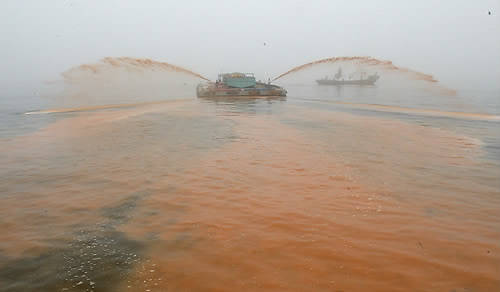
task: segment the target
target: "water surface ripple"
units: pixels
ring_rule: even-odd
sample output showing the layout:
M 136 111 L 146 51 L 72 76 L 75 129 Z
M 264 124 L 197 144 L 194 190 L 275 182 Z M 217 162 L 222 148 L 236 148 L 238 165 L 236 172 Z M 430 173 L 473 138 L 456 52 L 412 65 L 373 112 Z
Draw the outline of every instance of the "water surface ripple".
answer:
M 441 107 L 430 110 L 417 104 L 375 104 L 347 88 L 342 92 L 301 88 L 283 99 L 240 99 L 218 100 L 188 98 L 132 104 L 49 110 L 34 116 L 47 116 L 51 119 L 28 118 L 18 114 L 9 115 L 9 130 L 3 129 L 0 143 L 0 291 L 390 291 L 500 291 L 500 154 L 497 112 L 481 115 L 460 115 L 457 107 Z M 395 94 L 375 88 L 364 88 L 367 97 Z M 28 132 L 13 119 L 34 122 Z

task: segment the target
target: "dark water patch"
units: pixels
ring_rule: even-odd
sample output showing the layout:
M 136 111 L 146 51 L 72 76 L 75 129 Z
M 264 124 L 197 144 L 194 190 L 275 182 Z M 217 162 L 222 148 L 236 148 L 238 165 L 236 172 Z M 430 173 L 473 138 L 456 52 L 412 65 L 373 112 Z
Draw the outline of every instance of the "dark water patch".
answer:
M 134 267 L 142 259 L 141 254 L 145 247 L 144 243 L 129 238 L 123 233 L 116 230 L 117 226 L 127 223 L 133 218 L 132 213 L 142 199 L 151 193 L 148 191 L 140 191 L 132 194 L 116 205 L 100 209 L 107 221 L 91 226 L 85 226 L 81 224 L 75 227 L 79 230 L 71 235 L 72 239 L 68 244 L 54 244 L 50 246 L 61 246 L 43 252 L 39 255 L 10 260 L 4 257 L 0 269 L 0 292 L 25 291 L 112 291 L 117 285 L 125 280 Z
M 101 226 L 108 228 L 112 228 L 125 223 L 129 222 L 132 218 L 131 211 L 137 207 L 138 202 L 151 193 L 148 191 L 143 192 L 137 192 L 126 198 L 121 202 L 117 205 L 109 207 L 102 208 L 101 211 L 104 216 L 110 220 Z
M 57 117 L 45 115 L 40 115 L 36 116 L 30 115 L 25 115 L 24 112 L 10 112 L 0 111 L 0 138 L 10 138 L 29 134 L 37 131 L 51 123 L 55 122 L 58 119 L 63 118 L 63 116 Z
M 140 253 L 144 247 L 140 242 L 128 239 L 122 232 L 110 231 L 82 230 L 76 235 L 75 239 L 64 248 L 48 250 L 37 256 L 18 259 L 5 262 L 0 268 L 0 292 L 18 291 L 110 291 L 126 278 L 133 268 L 141 259 Z
M 54 121 L 55 117 L 43 116 L 29 116 L 24 114 L 27 110 L 35 108 L 42 108 L 48 105 L 48 100 L 36 95 L 26 96 L 7 96 L 0 96 L 0 138 L 7 138 L 27 134 L 35 131 Z
M 485 151 L 479 154 L 478 158 L 482 158 L 482 161 L 493 161 L 498 166 L 500 154 L 500 135 L 497 129 L 499 124 L 497 120 L 488 120 L 472 119 L 449 116 L 432 116 L 415 113 L 400 112 L 380 111 L 375 109 L 361 108 L 355 108 L 333 103 L 325 102 L 319 100 L 315 100 L 310 102 L 304 103 L 306 99 L 302 99 L 301 105 L 311 108 L 331 111 L 333 116 L 337 112 L 344 112 L 360 116 L 400 120 L 401 121 L 425 127 L 445 129 L 457 134 L 474 138 L 482 142 L 481 147 Z M 301 121 L 293 124 L 296 126 L 302 124 L 311 128 L 316 128 L 321 127 L 318 125 L 313 126 Z

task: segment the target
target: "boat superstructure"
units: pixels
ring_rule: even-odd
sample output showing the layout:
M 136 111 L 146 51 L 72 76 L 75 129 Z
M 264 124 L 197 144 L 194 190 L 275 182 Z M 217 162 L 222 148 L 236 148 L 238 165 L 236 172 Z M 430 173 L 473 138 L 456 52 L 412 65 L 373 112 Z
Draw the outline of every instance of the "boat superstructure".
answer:
M 373 85 L 381 77 L 377 73 L 368 75 L 364 72 L 360 73 L 359 79 L 354 79 L 352 78 L 354 74 L 351 74 L 347 79 L 343 76 L 341 67 L 335 75 L 333 79 L 329 79 L 327 75 L 325 78 L 316 80 L 319 85 Z
M 216 82 L 210 82 L 199 84 L 197 87 L 197 97 L 220 97 L 229 96 L 233 97 L 242 96 L 253 96 L 257 97 L 268 96 L 286 96 L 287 92 L 285 89 L 279 86 L 268 83 L 258 82 L 256 80 L 253 73 L 245 73 L 236 72 L 230 73 L 219 74 Z

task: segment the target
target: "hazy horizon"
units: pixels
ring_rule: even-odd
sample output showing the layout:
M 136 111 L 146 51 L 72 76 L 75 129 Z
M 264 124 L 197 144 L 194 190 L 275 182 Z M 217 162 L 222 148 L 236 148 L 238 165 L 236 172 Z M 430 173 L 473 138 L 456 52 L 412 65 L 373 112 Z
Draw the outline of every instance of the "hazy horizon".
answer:
M 84 63 L 94 63 L 105 57 L 129 56 L 139 58 L 149 58 L 185 67 L 213 79 L 218 72 L 237 71 L 255 72 L 258 78 L 265 79 L 275 77 L 295 66 L 319 59 L 337 56 L 369 56 L 392 61 L 397 65 L 433 75 L 445 85 L 459 89 L 480 88 L 484 90 L 498 90 L 500 77 L 500 1 L 455 1 L 433 2 L 385 1 L 381 3 L 370 1 L 250 1 L 246 2 L 218 1 L 205 2 L 189 1 L 150 1 L 146 3 L 131 1 L 56 1 L 50 2 L 28 1 L 5 1 L 0 12 L 3 44 L 0 48 L 3 64 L 0 68 L 2 95 L 38 89 L 45 82 L 59 79 L 61 72 Z

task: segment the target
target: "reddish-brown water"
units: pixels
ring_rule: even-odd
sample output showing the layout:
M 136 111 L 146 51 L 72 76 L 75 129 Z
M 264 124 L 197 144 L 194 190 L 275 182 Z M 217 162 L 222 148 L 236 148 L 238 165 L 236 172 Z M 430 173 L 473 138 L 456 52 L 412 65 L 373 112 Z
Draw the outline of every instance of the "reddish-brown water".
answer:
M 496 115 L 469 115 L 450 110 L 451 116 L 437 113 L 392 107 L 390 112 L 358 106 L 346 110 L 345 105 L 318 100 L 303 101 L 292 93 L 287 99 L 243 100 L 202 100 L 187 98 L 146 103 L 50 110 L 31 118 L 55 114 L 55 120 L 29 133 L 1 138 L 0 203 L 0 291 L 500 291 L 500 187 L 498 181 L 498 157 L 485 146 L 492 138 L 495 145 Z M 393 112 L 402 112 L 410 116 L 392 116 Z

